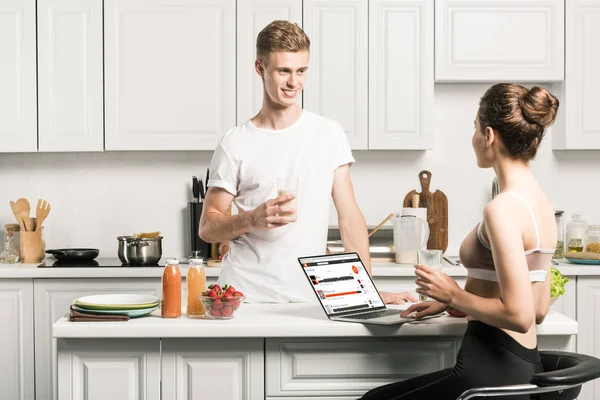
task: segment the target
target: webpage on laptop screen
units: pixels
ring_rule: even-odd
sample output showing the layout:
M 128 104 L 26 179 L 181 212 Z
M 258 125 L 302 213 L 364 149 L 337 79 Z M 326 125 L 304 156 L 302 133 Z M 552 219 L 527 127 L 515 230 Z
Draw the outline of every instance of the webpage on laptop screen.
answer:
M 384 306 L 384 305 L 365 268 L 357 255 L 347 254 L 349 255 L 335 255 L 323 257 L 306 257 L 299 260 L 306 274 L 309 278 L 316 292 L 328 315 L 334 315 L 358 310 Z

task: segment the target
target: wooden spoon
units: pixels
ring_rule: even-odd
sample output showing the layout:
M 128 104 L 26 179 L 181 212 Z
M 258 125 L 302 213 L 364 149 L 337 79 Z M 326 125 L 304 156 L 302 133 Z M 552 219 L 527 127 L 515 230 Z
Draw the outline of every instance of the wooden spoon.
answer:
M 11 208 L 16 219 L 20 226 L 21 230 L 25 231 L 25 227 L 24 223 L 23 218 L 22 218 L 17 205 L 14 201 L 10 201 Z
M 36 213 L 37 221 L 36 231 L 41 229 L 42 226 L 44 221 L 47 217 L 51 209 L 50 205 L 46 200 L 40 199 L 39 199 L 37 203 Z
M 17 207 L 22 218 L 24 223 L 25 229 L 25 230 L 29 230 L 27 225 L 29 225 L 28 220 L 30 216 L 30 205 L 27 199 L 25 198 L 19 198 L 16 203 Z
M 368 236 L 369 238 L 386 223 L 395 215 L 392 213 L 391 213 L 375 228 L 370 232 Z
M 33 217 L 25 217 L 27 218 L 23 218 L 25 227 L 27 232 L 32 232 L 36 230 L 37 220 L 37 218 Z

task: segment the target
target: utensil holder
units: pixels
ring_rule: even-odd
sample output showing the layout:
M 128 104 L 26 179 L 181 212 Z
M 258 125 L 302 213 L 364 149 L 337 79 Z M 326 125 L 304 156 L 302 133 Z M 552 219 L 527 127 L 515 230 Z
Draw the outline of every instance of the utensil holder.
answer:
M 210 244 L 202 240 L 198 235 L 199 225 L 203 207 L 203 203 L 188 202 L 188 209 L 190 228 L 190 252 L 195 254 L 199 254 L 202 258 L 206 259 L 210 259 Z
M 42 238 L 42 229 L 34 231 L 20 231 L 20 247 L 21 263 L 39 263 L 44 257 L 44 244 Z

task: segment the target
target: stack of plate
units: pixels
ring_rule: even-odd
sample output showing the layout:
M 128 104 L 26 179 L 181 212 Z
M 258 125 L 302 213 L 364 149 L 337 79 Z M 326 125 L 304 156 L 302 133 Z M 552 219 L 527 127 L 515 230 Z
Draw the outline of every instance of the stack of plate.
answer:
M 115 314 L 126 315 L 132 318 L 146 315 L 155 310 L 160 306 L 160 298 L 152 295 L 140 294 L 103 294 L 101 295 L 93 295 L 81 297 L 73 301 L 72 305 L 73 309 L 86 313 L 97 314 Z

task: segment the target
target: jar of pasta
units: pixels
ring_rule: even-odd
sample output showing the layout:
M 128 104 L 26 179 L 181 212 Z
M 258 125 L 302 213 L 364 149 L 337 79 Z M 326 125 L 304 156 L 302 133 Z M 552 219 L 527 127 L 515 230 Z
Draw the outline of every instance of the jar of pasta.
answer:
M 587 252 L 593 252 L 600 253 L 600 225 L 590 225 L 588 229 L 587 244 Z

